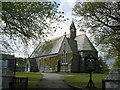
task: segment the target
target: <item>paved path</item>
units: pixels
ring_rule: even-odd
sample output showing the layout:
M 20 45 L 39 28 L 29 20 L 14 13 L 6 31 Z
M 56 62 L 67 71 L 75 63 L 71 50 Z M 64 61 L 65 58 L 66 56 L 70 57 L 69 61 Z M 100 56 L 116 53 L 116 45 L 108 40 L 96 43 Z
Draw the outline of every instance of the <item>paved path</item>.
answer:
M 69 90 L 74 90 L 72 88 L 65 84 L 63 80 L 64 80 L 64 77 L 68 76 L 72 76 L 70 75 L 62 75 L 58 74 L 46 73 L 42 73 L 44 76 L 40 83 L 40 88 L 69 88 Z

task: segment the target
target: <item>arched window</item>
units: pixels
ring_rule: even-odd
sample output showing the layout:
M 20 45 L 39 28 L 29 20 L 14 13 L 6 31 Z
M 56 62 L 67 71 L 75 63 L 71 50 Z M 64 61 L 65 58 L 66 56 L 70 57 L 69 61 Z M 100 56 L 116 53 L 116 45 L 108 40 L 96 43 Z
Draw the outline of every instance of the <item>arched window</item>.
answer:
M 65 50 L 63 50 L 62 57 L 62 63 L 68 63 L 67 58 L 67 54 Z

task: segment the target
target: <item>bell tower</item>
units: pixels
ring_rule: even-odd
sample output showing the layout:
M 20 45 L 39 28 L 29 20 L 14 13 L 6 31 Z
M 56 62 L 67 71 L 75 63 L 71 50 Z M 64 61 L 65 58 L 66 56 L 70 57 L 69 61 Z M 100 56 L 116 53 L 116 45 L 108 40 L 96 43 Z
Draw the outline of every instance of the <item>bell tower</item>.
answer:
M 73 39 L 76 37 L 76 30 L 73 20 L 70 26 L 70 38 Z

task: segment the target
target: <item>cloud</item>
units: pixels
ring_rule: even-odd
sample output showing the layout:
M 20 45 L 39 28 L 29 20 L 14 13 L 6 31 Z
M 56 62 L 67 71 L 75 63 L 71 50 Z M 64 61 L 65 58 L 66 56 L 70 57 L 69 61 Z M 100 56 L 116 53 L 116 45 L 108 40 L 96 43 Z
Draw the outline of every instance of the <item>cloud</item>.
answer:
M 59 29 L 59 27 L 53 35 L 52 37 L 51 35 L 46 39 L 51 39 L 61 36 L 63 36 L 66 31 L 67 34 L 71 33 L 70 32 L 69 28 L 72 21 L 73 16 L 72 15 L 72 7 L 73 9 L 76 2 L 76 0 L 57 0 L 58 3 L 60 3 L 60 6 L 58 10 L 65 12 L 64 13 L 65 18 L 69 18 L 70 19 L 62 23 L 60 23 L 60 27 L 62 27 L 62 29 Z M 80 34 L 82 33 L 78 30 L 77 31 L 77 35 Z M 75 26 L 78 26 L 76 24 L 75 22 Z
M 60 27 L 62 27 L 62 29 L 57 29 L 53 36 L 49 36 L 49 38 L 52 38 L 50 39 L 64 35 L 65 31 L 68 35 L 69 33 L 69 27 L 71 23 L 72 19 L 72 8 L 74 7 L 76 0 L 57 0 L 58 3 L 60 3 L 60 6 L 58 10 L 65 12 L 64 13 L 65 18 L 69 18 L 70 19 L 60 24 Z
M 60 4 L 61 4 L 59 8 L 59 10 L 64 11 L 65 18 L 66 17 L 71 18 L 72 16 L 72 8 L 74 7 L 76 0 L 60 0 Z

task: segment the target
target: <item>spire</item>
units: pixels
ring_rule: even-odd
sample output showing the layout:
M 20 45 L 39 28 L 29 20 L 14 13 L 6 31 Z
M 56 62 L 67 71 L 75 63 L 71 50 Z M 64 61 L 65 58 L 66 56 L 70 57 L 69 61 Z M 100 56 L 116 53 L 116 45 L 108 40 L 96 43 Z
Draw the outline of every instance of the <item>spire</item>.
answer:
M 72 29 L 76 29 L 73 21 L 72 22 L 70 26 L 70 31 Z
M 66 31 L 64 35 L 66 38 Z
M 73 39 L 76 37 L 76 30 L 73 20 L 70 26 L 70 38 Z

